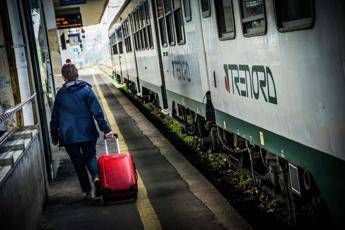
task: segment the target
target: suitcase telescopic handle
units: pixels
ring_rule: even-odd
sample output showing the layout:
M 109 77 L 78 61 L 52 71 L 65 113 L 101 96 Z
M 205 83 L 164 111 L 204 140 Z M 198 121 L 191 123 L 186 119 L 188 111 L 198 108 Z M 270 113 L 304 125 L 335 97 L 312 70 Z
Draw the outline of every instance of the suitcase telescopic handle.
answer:
M 119 155 L 120 151 L 120 147 L 118 139 L 118 135 L 116 134 L 115 133 L 112 137 L 115 139 L 116 143 L 117 152 Z M 106 153 L 107 156 L 109 153 L 107 141 L 107 138 L 105 134 L 104 137 L 104 141 Z

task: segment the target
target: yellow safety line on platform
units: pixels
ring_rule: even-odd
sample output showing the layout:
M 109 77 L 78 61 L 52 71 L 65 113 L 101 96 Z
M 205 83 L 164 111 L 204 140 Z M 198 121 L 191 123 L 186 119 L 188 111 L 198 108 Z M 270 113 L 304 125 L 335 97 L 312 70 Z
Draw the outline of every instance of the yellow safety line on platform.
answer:
M 136 203 L 137 209 L 141 218 L 142 224 L 144 225 L 144 229 L 151 230 L 158 230 L 162 229 L 157 215 L 148 197 L 147 190 L 143 182 L 139 173 L 138 174 L 138 197 Z M 119 129 L 116 121 L 104 96 L 104 95 L 99 86 L 99 82 L 93 73 L 93 79 L 95 83 L 95 87 L 97 91 L 100 98 L 100 101 L 103 106 L 103 108 L 110 124 L 111 128 L 114 132 L 118 133 L 120 143 L 120 147 L 122 152 L 127 152 L 128 148 L 121 133 Z

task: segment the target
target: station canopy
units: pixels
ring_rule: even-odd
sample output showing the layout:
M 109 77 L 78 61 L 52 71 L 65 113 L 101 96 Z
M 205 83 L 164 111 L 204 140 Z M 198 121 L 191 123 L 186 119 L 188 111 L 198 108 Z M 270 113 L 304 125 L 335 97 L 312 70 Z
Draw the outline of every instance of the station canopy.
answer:
M 62 29 L 69 28 L 87 26 L 94 25 L 100 23 L 101 19 L 109 0 L 53 0 L 56 18 L 57 25 L 58 29 Z

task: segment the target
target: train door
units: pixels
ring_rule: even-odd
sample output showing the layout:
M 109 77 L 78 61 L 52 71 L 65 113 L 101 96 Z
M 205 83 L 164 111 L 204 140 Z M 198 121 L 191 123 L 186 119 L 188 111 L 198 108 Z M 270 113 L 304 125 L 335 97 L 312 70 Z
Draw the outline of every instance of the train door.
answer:
M 162 61 L 162 65 L 163 73 L 165 77 L 165 79 L 170 79 L 172 78 L 172 74 L 169 70 L 169 54 L 171 50 L 171 46 L 175 45 L 175 36 L 172 29 L 173 18 L 172 17 L 172 6 L 171 1 L 167 0 L 168 1 L 158 0 L 156 2 L 157 21 L 157 25 L 159 30 L 160 38 L 160 46 Z
M 209 83 L 212 101 L 215 109 L 230 113 L 230 110 L 234 109 L 239 104 L 228 92 L 228 85 L 229 81 L 227 77 L 228 71 L 227 73 L 228 64 L 237 63 L 246 63 L 242 59 L 244 55 L 240 52 L 247 47 L 240 48 L 242 44 L 234 44 L 235 32 L 235 27 L 234 14 L 239 12 L 232 10 L 238 1 L 228 0 L 222 0 L 218 1 L 214 0 L 199 0 L 199 10 L 201 13 L 201 20 L 203 39 L 205 50 L 207 65 L 207 69 L 209 77 Z M 231 79 L 229 84 L 232 84 Z
M 131 90 L 136 91 L 137 93 L 138 89 L 134 87 L 137 85 L 136 80 L 137 72 L 136 68 L 135 61 L 134 53 L 132 49 L 131 37 L 130 28 L 130 17 L 128 17 L 123 21 L 122 26 L 123 35 L 124 47 L 124 57 L 126 65 L 126 72 L 125 74 L 130 82 L 131 82 Z
M 116 38 L 116 34 L 113 34 L 112 55 L 112 63 L 114 68 L 115 78 L 119 81 L 123 81 L 123 79 L 121 79 L 122 73 L 120 66 L 119 57 L 119 53 L 118 44 Z
M 159 32 L 163 70 L 165 77 L 168 101 L 169 109 L 172 110 L 172 104 L 179 104 L 201 115 L 204 114 L 203 98 L 208 89 L 207 71 L 203 43 L 201 38 L 202 34 L 201 26 L 198 8 L 198 1 L 178 0 L 156 0 L 157 21 Z

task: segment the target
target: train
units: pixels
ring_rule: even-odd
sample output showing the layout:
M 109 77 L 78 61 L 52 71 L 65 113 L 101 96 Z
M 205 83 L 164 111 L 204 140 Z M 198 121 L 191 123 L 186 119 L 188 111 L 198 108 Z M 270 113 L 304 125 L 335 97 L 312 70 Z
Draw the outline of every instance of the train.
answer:
M 341 0 L 292 0 L 286 1 L 270 0 L 126 0 L 109 27 L 109 41 L 114 75 L 119 81 L 126 82 L 133 93 L 160 108 L 162 112 L 178 120 L 189 134 L 198 136 L 203 146 L 215 152 L 226 152 L 239 167 L 248 167 L 256 184 L 260 186 L 269 185 L 271 194 L 282 194 L 289 197 L 292 222 L 300 212 L 309 212 L 317 219 L 321 215 L 319 210 L 327 209 L 337 226 L 344 226 L 345 214 L 345 184 L 342 180 L 345 174 L 345 2 Z

